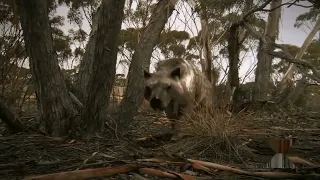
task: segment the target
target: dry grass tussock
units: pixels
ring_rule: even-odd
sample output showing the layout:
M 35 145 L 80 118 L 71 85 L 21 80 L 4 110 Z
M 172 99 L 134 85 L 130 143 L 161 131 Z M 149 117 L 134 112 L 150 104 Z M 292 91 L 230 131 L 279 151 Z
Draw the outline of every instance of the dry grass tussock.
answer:
M 237 136 L 241 130 L 246 126 L 246 122 L 251 118 L 251 114 L 241 112 L 237 114 L 232 114 L 226 109 L 204 109 L 204 108 L 197 111 L 192 112 L 187 115 L 184 120 L 179 122 L 179 129 L 184 133 L 191 136 L 200 137 L 212 137 L 216 139 L 223 139 L 227 137 Z
M 244 112 L 241 112 L 237 114 L 232 114 L 225 109 L 202 109 L 188 114 L 183 121 L 178 121 L 178 128 L 181 132 L 187 136 L 187 137 L 175 143 L 169 144 L 164 148 L 173 153 L 180 152 L 185 152 L 189 154 L 197 155 L 202 156 L 215 156 L 212 158 L 219 159 L 223 159 L 233 157 L 241 161 L 241 158 L 239 153 L 240 149 L 244 150 L 245 148 L 239 140 L 238 136 L 243 128 L 246 128 L 247 123 L 252 119 L 252 115 Z

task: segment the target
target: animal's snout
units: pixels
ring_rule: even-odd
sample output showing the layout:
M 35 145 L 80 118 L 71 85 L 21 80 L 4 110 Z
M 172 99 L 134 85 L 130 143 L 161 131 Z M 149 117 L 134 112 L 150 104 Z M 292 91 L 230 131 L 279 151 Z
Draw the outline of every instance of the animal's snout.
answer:
M 155 98 L 152 98 L 150 102 L 150 106 L 155 110 L 160 110 L 161 112 L 164 108 L 163 103 L 160 99 L 153 97 Z

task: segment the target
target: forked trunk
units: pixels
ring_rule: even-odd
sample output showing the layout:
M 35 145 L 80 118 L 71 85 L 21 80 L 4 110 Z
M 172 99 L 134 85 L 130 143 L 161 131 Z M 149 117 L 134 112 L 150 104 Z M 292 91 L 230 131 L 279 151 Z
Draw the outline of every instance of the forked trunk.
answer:
M 143 73 L 143 69 L 149 70 L 151 56 L 155 45 L 158 39 L 160 34 L 172 13 L 174 9 L 174 5 L 176 4 L 177 0 L 171 0 L 167 1 L 159 1 L 151 17 L 149 22 L 144 31 L 136 48 L 132 58 L 128 74 L 128 81 L 125 95 L 121 103 L 119 111 L 119 119 L 118 119 L 120 131 L 125 129 L 129 124 L 138 111 L 138 109 L 141 104 L 143 100 L 144 82 Z
M 94 58 L 92 64 L 92 72 L 93 72 L 90 76 L 88 84 L 88 91 L 89 93 L 86 101 L 85 102 L 85 108 L 83 112 L 82 117 L 88 129 L 87 130 L 90 135 L 96 132 L 99 133 L 103 131 L 104 123 L 106 119 L 106 112 L 109 102 L 110 98 L 110 94 L 112 90 L 116 70 L 116 66 L 118 49 L 117 44 L 118 46 L 119 35 L 124 14 L 124 10 L 125 0 L 102 0 L 100 8 L 99 13 L 97 30 L 95 34 L 96 36 L 96 43 L 94 49 Z
M 76 110 L 69 95 L 68 90 L 58 63 L 57 56 L 53 46 L 53 41 L 48 15 L 48 5 L 46 0 L 17 0 L 18 9 L 27 53 L 29 57 L 30 68 L 32 75 L 32 79 L 35 86 L 38 103 L 38 107 L 41 115 L 41 119 L 45 126 L 47 132 L 55 136 L 66 134 L 72 125 L 71 118 L 75 115 Z
M 94 56 L 94 52 L 96 40 L 96 34 L 98 21 L 99 13 L 101 8 L 98 8 L 96 12 L 92 21 L 92 29 L 90 33 L 88 42 L 86 46 L 84 55 L 82 59 L 81 60 L 79 67 L 79 72 L 77 78 L 77 80 L 75 86 L 75 93 L 79 100 L 80 100 L 83 104 L 86 99 L 88 95 L 88 85 L 89 79 L 92 74 L 92 64 Z

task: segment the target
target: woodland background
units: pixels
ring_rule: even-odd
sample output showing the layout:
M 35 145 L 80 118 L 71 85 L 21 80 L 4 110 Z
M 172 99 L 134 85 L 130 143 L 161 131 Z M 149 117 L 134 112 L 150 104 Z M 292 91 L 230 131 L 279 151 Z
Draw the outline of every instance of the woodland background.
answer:
M 26 17 L 22 17 L 19 6 L 11 1 L 3 1 L 1 5 L 1 98 L 10 106 L 23 109 L 24 105 L 31 100 L 35 101 L 36 90 L 38 97 L 38 103 L 47 105 L 40 106 L 41 118 L 45 123 L 46 130 L 52 134 L 62 134 L 66 132 L 70 117 L 62 117 L 78 111 L 69 97 L 69 90 L 73 93 L 83 106 L 96 107 L 82 114 L 84 117 L 96 116 L 91 122 L 103 123 L 102 116 L 104 110 L 122 101 L 118 123 L 126 124 L 131 121 L 142 101 L 142 68 L 153 70 L 153 66 L 157 61 L 167 58 L 181 57 L 193 62 L 206 74 L 216 88 L 215 98 L 216 104 L 224 106 L 232 98 L 237 104 L 244 99 L 268 101 L 273 101 L 284 106 L 296 105 L 313 111 L 320 109 L 317 105 L 319 98 L 318 74 L 319 66 L 319 11 L 312 1 L 292 1 L 284 2 L 280 1 L 265 3 L 268 7 L 252 12 L 263 2 L 256 2 L 252 0 L 238 1 L 174 1 L 157 3 L 156 1 L 131 1 L 124 2 L 124 17 L 121 31 L 116 30 L 113 35 L 118 37 L 113 44 L 114 52 L 98 52 L 95 47 L 97 43 L 106 44 L 110 43 L 108 31 L 102 28 L 113 27 L 105 22 L 103 18 L 99 22 L 99 16 L 104 16 L 97 11 L 101 1 L 50 1 L 37 5 L 41 8 L 49 8 L 48 15 L 43 14 L 43 19 L 31 17 L 30 13 L 25 13 Z M 278 39 L 281 14 L 281 8 L 289 8 L 293 6 L 309 9 L 308 11 L 298 16 L 291 28 L 303 28 L 310 33 L 301 47 L 284 43 L 280 44 L 283 52 L 275 50 L 280 48 L 272 45 Z M 30 27 L 35 23 L 49 20 L 50 28 L 40 28 L 48 32 L 38 36 L 43 42 L 33 37 L 29 37 L 30 42 L 29 53 L 22 35 L 24 27 L 19 25 L 19 20 L 25 18 Z M 185 30 L 176 30 L 171 28 L 177 21 L 178 14 L 182 14 L 186 19 L 178 19 Z M 57 8 L 62 5 L 69 8 L 66 18 L 57 14 Z M 47 47 L 52 55 L 38 53 L 34 43 L 39 43 L 38 47 Z M 128 75 L 114 73 L 119 64 L 128 69 Z M 38 61 L 30 71 L 28 67 L 31 56 L 37 56 Z M 66 32 L 61 29 L 65 23 L 71 23 L 74 27 Z M 90 25 L 91 29 L 89 33 L 83 30 L 84 22 Z M 25 9 L 25 12 L 44 13 L 46 9 L 40 11 Z M 239 67 L 247 69 L 244 75 L 239 76 Z M 50 102 L 58 96 L 65 97 L 54 103 Z M 260 34 L 269 38 L 266 43 L 261 39 Z M 121 98 L 114 98 L 109 102 L 109 94 Z M 55 74 L 57 79 L 50 79 L 49 74 Z M 37 29 L 31 29 L 30 34 L 37 33 Z M 251 62 L 243 63 L 244 59 L 250 58 Z M 52 108 L 65 104 L 53 112 Z M 96 36 L 102 38 L 101 42 L 96 40 Z M 70 67 L 65 69 L 66 63 Z M 171 7 L 164 10 L 165 6 Z M 96 33 L 102 33 L 101 37 Z M 47 99 L 44 103 L 41 99 Z M 127 86 L 128 92 L 124 91 Z M 99 27 L 101 32 L 97 32 Z M 32 75 L 36 78 L 32 80 Z M 60 123 L 51 123 L 56 121 Z
M 19 132 L 35 129 L 52 136 L 70 135 L 75 131 L 79 132 L 89 139 L 98 134 L 110 133 L 117 136 L 125 136 L 141 112 L 153 112 L 143 98 L 144 83 L 143 69 L 153 71 L 158 61 L 170 58 L 180 57 L 192 62 L 208 77 L 214 88 L 215 109 L 234 117 L 248 107 L 261 111 L 264 106 L 273 106 L 284 112 L 304 112 L 306 116 L 319 119 L 320 101 L 320 3 L 315 0 L 266 0 L 262 1 L 246 0 L 189 0 L 185 1 L 171 0 L 150 1 L 142 0 L 31 0 L 0 0 L 0 9 L 0 118 L 10 131 Z M 298 9 L 304 9 L 290 28 L 302 29 L 307 34 L 303 43 L 298 46 L 279 41 L 279 34 L 283 9 Z M 207 116 L 203 114 L 195 120 L 207 125 L 196 126 L 210 135 L 221 127 L 212 121 L 213 116 L 223 122 L 225 117 L 215 114 L 209 117 L 210 121 L 205 122 Z M 31 114 L 37 126 L 32 128 L 26 115 Z M 60 9 L 65 9 L 66 17 L 61 15 Z M 289 116 L 281 114 L 280 120 Z M 121 66 L 125 71 L 118 70 Z M 237 128 L 241 129 L 238 123 Z

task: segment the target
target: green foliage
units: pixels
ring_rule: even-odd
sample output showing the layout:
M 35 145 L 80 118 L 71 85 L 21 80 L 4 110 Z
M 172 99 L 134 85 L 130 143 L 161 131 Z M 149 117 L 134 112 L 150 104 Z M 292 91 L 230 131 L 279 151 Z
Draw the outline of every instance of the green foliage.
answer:
M 142 28 L 146 26 L 147 24 L 147 22 L 151 15 L 156 4 L 155 1 L 151 0 L 147 0 L 149 1 L 136 1 L 137 5 L 137 7 L 133 10 L 131 7 L 131 3 L 125 10 L 125 17 L 124 21 L 126 22 L 127 21 L 132 23 L 138 28 Z
M 158 47 L 165 56 L 167 57 L 171 56 L 170 55 L 171 52 L 173 56 L 181 57 L 185 54 L 186 50 L 186 47 L 181 43 L 187 40 L 189 40 L 190 36 L 188 32 L 184 31 L 180 31 L 174 30 L 172 31 L 165 31 L 161 33 L 159 38 L 158 41 Z
M 320 67 L 320 50 L 319 52 L 320 46 L 320 40 L 314 39 L 316 40 L 313 40 L 311 44 L 310 44 L 302 58 L 302 59 L 307 61 L 311 63 L 316 67 Z M 280 73 L 285 73 L 289 67 L 290 64 L 285 60 L 282 60 L 278 63 L 274 64 L 272 69 L 275 70 L 276 70 Z M 283 44 L 283 46 L 284 46 L 288 49 L 289 53 L 290 54 L 294 57 L 298 52 L 300 48 L 294 45 L 287 44 Z
M 280 73 L 285 73 L 289 67 L 291 65 L 285 60 L 281 60 L 281 61 L 272 65 L 273 66 L 272 70 L 274 71 L 272 72 L 278 71 Z M 285 47 L 286 48 L 287 48 L 289 54 L 293 56 L 294 56 L 298 53 L 299 49 L 299 47 L 294 45 L 288 44 L 283 44 L 281 45 Z
M 189 42 L 187 46 L 187 50 L 189 50 L 193 49 L 197 47 L 197 43 L 201 42 L 200 41 L 200 36 L 199 35 L 194 37 L 193 37 L 189 39 Z
M 129 50 L 133 51 L 135 49 L 136 45 L 138 42 L 139 34 L 141 33 L 143 29 L 128 28 L 126 29 L 121 29 L 120 31 L 119 38 L 119 45 L 124 47 L 128 49 Z
M 194 10 L 195 12 L 200 13 L 200 11 L 205 12 L 201 14 L 204 16 L 205 16 L 213 18 L 213 19 L 221 17 L 226 10 L 230 10 L 232 8 L 239 8 L 243 6 L 243 1 L 229 0 L 198 0 L 197 3 L 197 5 Z
M 64 24 L 65 18 L 62 16 L 56 15 L 58 16 L 55 16 L 49 19 L 49 22 L 52 27 L 56 27 L 63 26 Z
M 320 40 L 318 39 L 314 40 L 313 40 L 306 52 L 304 56 L 303 55 L 303 59 L 304 59 L 310 62 L 315 66 L 313 67 L 320 67 Z
M 185 54 L 186 50 L 184 45 L 178 44 L 179 45 L 174 44 L 172 45 L 170 45 L 168 49 L 172 52 L 175 57 L 181 57 Z
M 81 27 L 83 19 L 85 18 L 91 23 L 92 18 L 98 7 L 100 3 L 100 0 L 57 0 L 58 4 L 65 4 L 70 8 L 67 15 L 68 18 L 71 23 L 74 23 L 80 27 Z
M 86 39 L 88 35 L 84 30 L 80 29 L 76 30 L 76 31 L 72 29 L 71 29 L 67 32 L 70 34 L 68 35 L 72 37 L 70 38 L 74 41 L 80 42 L 84 42 Z
M 309 12 L 304 13 L 300 15 L 296 18 L 296 23 L 294 25 L 294 27 L 300 28 L 299 27 L 304 24 L 303 23 L 307 21 L 316 22 L 319 17 L 320 13 L 320 9 L 312 8 L 311 8 Z
M 163 32 L 160 34 L 160 36 L 158 40 L 159 45 L 160 43 L 169 44 L 176 44 L 188 39 L 189 39 L 189 33 L 185 31 L 180 31 L 175 30 L 171 31 Z
M 85 50 L 79 47 L 75 48 L 74 52 L 74 56 L 77 57 L 82 57 L 84 55 L 85 51 Z

